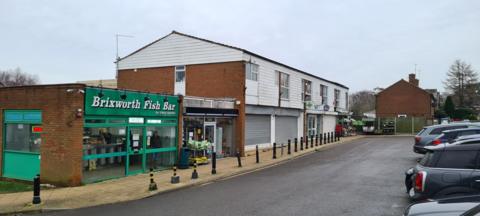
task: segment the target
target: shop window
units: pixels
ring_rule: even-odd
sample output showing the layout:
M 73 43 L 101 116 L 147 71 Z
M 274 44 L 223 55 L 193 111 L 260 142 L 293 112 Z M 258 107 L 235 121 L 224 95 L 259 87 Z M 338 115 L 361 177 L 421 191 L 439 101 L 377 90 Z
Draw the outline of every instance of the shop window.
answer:
M 185 66 L 175 66 L 175 78 L 176 82 L 184 82 L 185 78 Z
M 147 148 L 154 151 L 147 153 L 147 162 L 150 167 L 156 169 L 165 169 L 171 167 L 175 162 L 175 157 L 177 151 L 157 152 L 163 148 L 171 148 L 177 146 L 176 133 L 176 127 L 155 126 L 151 126 L 147 128 L 147 142 L 146 144 Z
M 36 125 L 28 124 L 15 124 L 9 123 L 11 124 L 6 124 L 6 139 L 5 150 L 19 151 L 26 152 L 34 152 L 38 153 L 41 145 L 41 140 L 40 133 L 33 133 L 32 127 Z
M 113 178 L 125 176 L 126 133 L 126 127 L 88 127 L 84 128 L 83 149 L 83 155 L 84 159 L 83 164 L 83 170 L 84 182 L 93 182 Z
M 258 81 L 258 75 L 259 65 L 251 63 L 247 63 L 246 66 L 246 79 L 254 81 Z

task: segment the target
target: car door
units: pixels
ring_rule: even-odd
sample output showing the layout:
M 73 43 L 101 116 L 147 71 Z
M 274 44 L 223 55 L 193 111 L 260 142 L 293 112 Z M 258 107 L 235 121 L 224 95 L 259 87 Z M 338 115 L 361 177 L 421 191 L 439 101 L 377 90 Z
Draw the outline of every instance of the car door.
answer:
M 476 180 L 475 175 L 476 177 L 478 174 L 478 180 L 480 180 L 480 172 L 473 174 L 477 167 L 477 158 L 478 151 L 467 150 L 463 148 L 465 146 L 453 146 L 443 152 L 436 163 L 435 173 L 429 173 L 429 178 L 431 181 L 429 186 L 434 190 L 435 197 L 442 197 L 454 195 L 467 194 L 472 192 L 471 187 L 471 182 Z
M 476 169 L 472 172 L 470 179 L 469 178 L 470 184 L 471 186 L 474 191 L 480 192 L 480 157 L 477 157 Z M 477 156 L 479 152 L 480 154 L 480 151 L 477 151 Z

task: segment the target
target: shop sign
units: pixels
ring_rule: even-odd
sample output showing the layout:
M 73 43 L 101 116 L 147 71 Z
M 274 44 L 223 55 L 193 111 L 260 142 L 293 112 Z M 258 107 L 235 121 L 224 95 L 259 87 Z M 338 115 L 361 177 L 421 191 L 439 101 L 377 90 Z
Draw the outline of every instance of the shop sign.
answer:
M 155 116 L 174 117 L 178 116 L 178 96 L 167 96 L 158 94 L 110 89 L 90 88 L 86 88 L 85 99 L 85 115 L 106 115 L 139 116 Z

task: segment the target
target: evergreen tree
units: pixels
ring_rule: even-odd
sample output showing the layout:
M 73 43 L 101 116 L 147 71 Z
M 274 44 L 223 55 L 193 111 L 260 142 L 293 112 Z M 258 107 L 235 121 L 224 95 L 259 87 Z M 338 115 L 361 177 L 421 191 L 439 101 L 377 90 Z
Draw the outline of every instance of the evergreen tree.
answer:
M 444 107 L 443 107 L 446 114 L 451 118 L 452 118 L 455 112 L 455 106 L 454 104 L 451 96 L 447 96 L 446 100 L 445 101 Z

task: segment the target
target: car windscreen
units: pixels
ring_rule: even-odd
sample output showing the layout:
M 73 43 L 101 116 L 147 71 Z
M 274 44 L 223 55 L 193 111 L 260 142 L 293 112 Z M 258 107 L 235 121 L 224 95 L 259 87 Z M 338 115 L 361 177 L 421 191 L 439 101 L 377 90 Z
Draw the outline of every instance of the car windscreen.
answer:
M 428 128 L 422 128 L 417 134 L 417 136 L 419 136 L 423 134 L 426 130 Z

